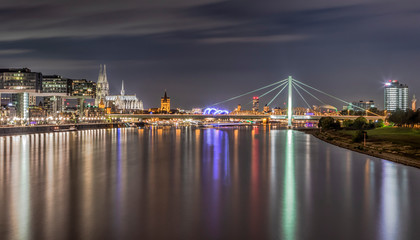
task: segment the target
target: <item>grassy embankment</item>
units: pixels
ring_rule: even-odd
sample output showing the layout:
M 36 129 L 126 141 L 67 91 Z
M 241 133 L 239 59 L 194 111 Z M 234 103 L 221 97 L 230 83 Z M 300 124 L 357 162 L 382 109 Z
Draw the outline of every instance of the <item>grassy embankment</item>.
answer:
M 384 127 L 382 128 L 367 130 L 368 139 L 367 137 L 366 147 L 363 142 L 360 143 L 356 143 L 352 141 L 353 136 L 356 132 L 356 130 L 341 130 L 319 131 L 306 131 L 320 139 L 335 145 L 355 151 L 396 162 L 415 167 L 420 168 L 420 129 L 388 127 Z
M 415 148 L 420 149 L 420 129 L 410 128 L 385 127 L 384 127 L 375 129 L 367 130 L 368 139 L 367 141 L 371 143 L 381 143 L 397 145 L 401 147 L 410 148 Z M 343 134 L 351 136 L 355 134 L 356 130 L 344 130 L 340 132 L 344 133 Z M 410 147 L 404 147 L 408 145 Z

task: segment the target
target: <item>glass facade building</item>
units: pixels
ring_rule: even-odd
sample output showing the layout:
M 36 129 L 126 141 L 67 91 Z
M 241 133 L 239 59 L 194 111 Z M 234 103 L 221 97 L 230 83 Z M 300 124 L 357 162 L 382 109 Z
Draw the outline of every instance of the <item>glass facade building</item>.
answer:
M 395 80 L 390 80 L 385 84 L 384 93 L 384 106 L 385 110 L 390 111 L 395 111 L 398 109 L 404 110 L 405 111 L 408 107 L 408 86 L 403 84 L 400 84 L 399 81 Z
M 71 80 L 67 78 L 63 78 L 62 76 L 56 75 L 44 75 L 42 78 L 42 92 L 45 93 L 61 93 L 70 94 L 71 84 Z
M 23 68 L 17 69 L 9 68 L 11 69 L 0 69 L 0 89 L 21 90 L 30 90 L 38 92 L 42 91 L 42 74 L 37 72 L 31 72 L 31 70 L 27 68 Z
M 92 81 L 89 81 L 85 79 L 73 79 L 71 82 L 71 96 L 81 96 L 91 98 L 95 98 L 96 96 L 96 83 Z

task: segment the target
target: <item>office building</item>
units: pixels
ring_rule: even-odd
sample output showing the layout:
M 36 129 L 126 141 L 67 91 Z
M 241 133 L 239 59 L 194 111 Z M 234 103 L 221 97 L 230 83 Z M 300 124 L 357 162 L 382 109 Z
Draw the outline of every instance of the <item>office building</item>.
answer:
M 63 78 L 62 76 L 56 75 L 44 75 L 42 78 L 42 92 L 45 93 L 61 93 L 70 94 L 71 86 L 71 80 L 67 78 Z
M 71 88 L 70 95 L 72 96 L 76 96 L 90 98 L 95 98 L 96 96 L 96 83 L 92 81 L 89 81 L 85 79 L 73 79 L 71 82 Z
M 386 111 L 390 111 L 391 112 L 400 109 L 405 111 L 408 107 L 408 86 L 404 84 L 400 84 L 399 81 L 395 80 L 390 80 L 385 84 L 384 93 L 384 107 Z
M 417 110 L 416 105 L 417 98 L 416 100 L 415 96 L 414 94 L 411 103 L 412 101 L 412 110 L 415 111 Z
M 65 109 L 63 104 L 64 100 L 61 96 L 46 96 L 48 97 L 43 97 L 43 102 L 42 100 L 43 106 L 43 107 L 48 115 L 56 116 Z
M 350 104 L 348 106 L 344 106 L 344 110 L 364 111 L 365 111 L 375 107 L 375 104 L 373 100 L 367 101 L 359 100 L 361 101 L 354 101 Z
M 14 90 L 16 92 L 40 92 L 42 89 L 42 74 L 38 72 L 33 72 L 27 68 L 11 68 L 7 69 L 0 69 L 0 89 L 10 90 Z

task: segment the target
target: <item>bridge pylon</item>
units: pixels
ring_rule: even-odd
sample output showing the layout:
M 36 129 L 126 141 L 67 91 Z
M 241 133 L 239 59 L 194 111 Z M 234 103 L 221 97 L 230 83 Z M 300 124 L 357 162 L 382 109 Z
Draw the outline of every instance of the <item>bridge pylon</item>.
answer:
M 292 100 L 292 80 L 293 80 L 292 76 L 289 76 L 288 79 L 288 112 L 287 116 L 288 120 L 288 128 L 292 128 L 293 107 Z

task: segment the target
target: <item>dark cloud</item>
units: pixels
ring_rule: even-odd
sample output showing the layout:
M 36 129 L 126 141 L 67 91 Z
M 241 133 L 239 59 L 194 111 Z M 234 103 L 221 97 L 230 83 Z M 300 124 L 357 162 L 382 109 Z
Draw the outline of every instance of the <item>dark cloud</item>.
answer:
M 125 80 L 129 93 L 137 93 L 144 101 L 147 107 L 157 106 L 163 90 L 167 89 L 176 106 L 188 108 L 207 105 L 287 77 L 291 75 L 309 84 L 349 100 L 372 99 L 383 105 L 382 82 L 389 78 L 398 79 L 409 85 L 411 94 L 419 90 L 420 36 L 420 5 L 414 1 L 334 1 L 330 0 L 310 1 L 264 1 L 248 0 L 234 1 L 198 0 L 182 0 L 165 3 L 153 1 L 78 1 L 74 2 L 38 1 L 0 2 L 0 67 L 30 67 L 35 71 L 41 71 L 47 74 L 59 74 L 75 78 L 84 77 L 96 81 L 99 64 L 106 63 L 112 91 L 118 92 L 121 80 Z M 332 102 L 340 108 L 342 103 Z

